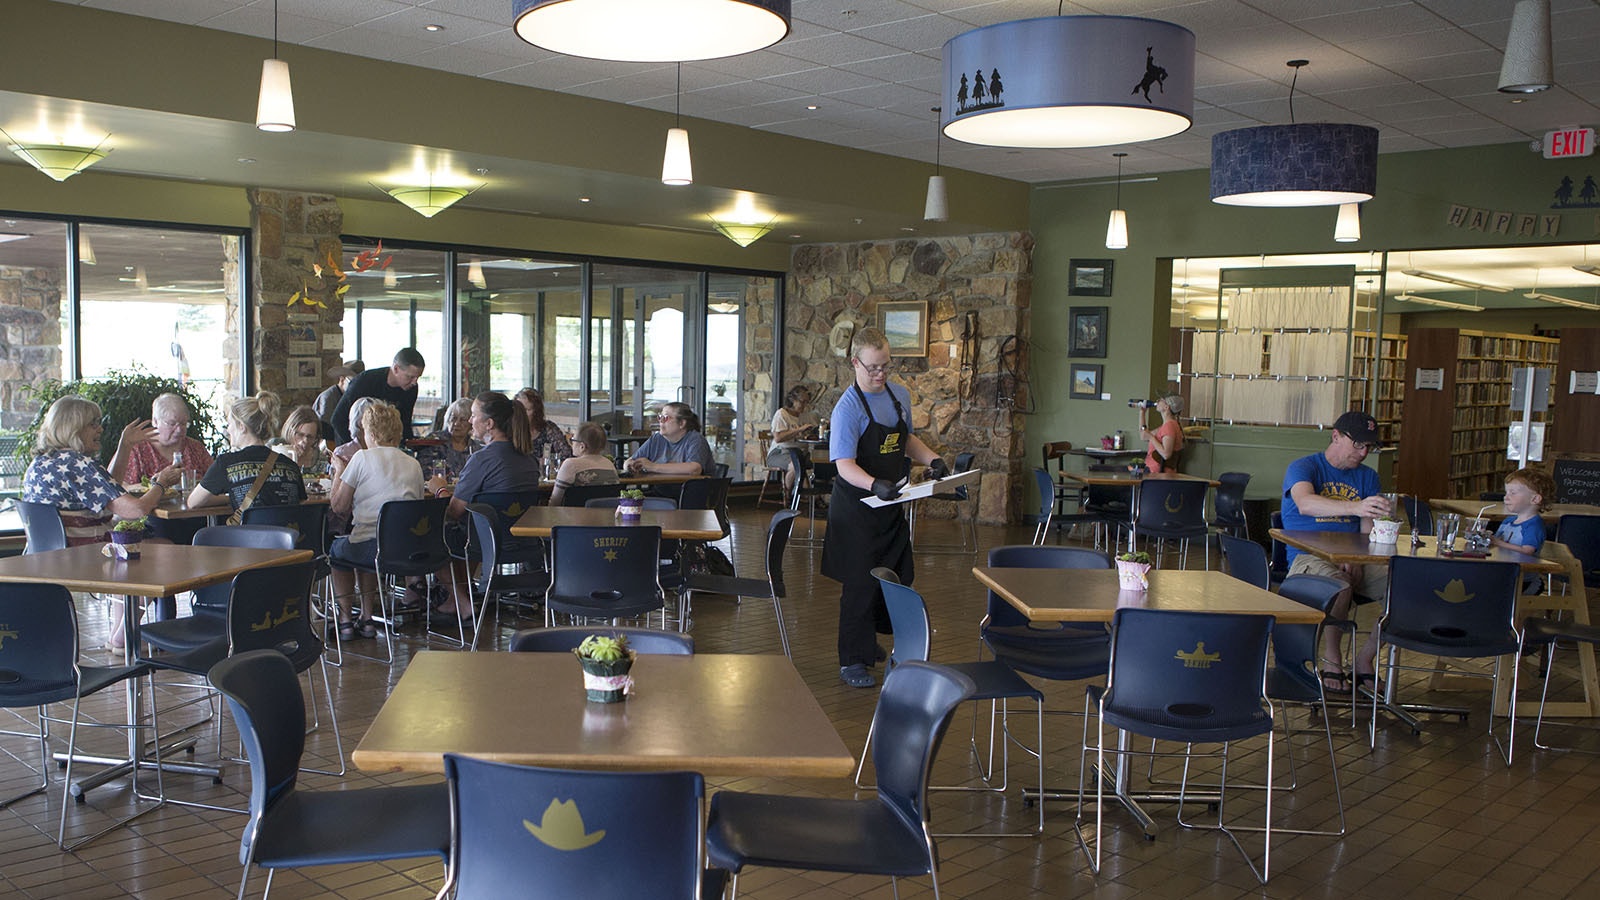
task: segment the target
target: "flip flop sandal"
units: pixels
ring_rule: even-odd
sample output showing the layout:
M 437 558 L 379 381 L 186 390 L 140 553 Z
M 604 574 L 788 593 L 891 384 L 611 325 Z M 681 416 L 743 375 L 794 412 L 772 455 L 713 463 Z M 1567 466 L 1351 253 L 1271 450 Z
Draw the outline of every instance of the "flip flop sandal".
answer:
M 1324 694 L 1347 696 L 1351 694 L 1351 680 L 1349 675 L 1345 672 L 1330 670 L 1323 670 L 1318 673 Z
M 348 642 L 354 640 L 358 635 L 357 628 L 353 622 L 342 622 L 337 625 L 337 637 L 340 642 Z

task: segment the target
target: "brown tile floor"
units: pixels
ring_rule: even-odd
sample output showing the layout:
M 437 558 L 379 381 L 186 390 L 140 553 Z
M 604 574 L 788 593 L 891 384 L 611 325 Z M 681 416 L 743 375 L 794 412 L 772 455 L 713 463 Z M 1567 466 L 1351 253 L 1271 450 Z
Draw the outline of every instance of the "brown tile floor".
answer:
M 1516 764 L 1507 770 L 1482 732 L 1484 698 L 1471 697 L 1476 709 L 1469 724 L 1434 718 L 1420 737 L 1383 722 L 1375 752 L 1342 713 L 1335 736 L 1351 831 L 1344 839 L 1286 835 L 1273 842 L 1271 884 L 1261 889 L 1223 838 L 1176 828 L 1170 808 L 1156 808 L 1160 837 L 1146 842 L 1126 815 L 1108 812 L 1105 868 L 1092 877 L 1073 840 L 1071 805 L 1051 804 L 1043 840 L 946 839 L 940 842 L 944 896 L 981 898 L 1074 897 L 1430 897 L 1593 896 L 1585 887 L 1600 866 L 1600 761 L 1585 756 L 1539 752 L 1523 739 Z M 0 810 L 0 896 L 173 898 L 229 896 L 237 884 L 240 815 L 167 807 L 72 854 L 62 854 L 38 828 L 52 829 L 60 798 L 58 781 L 53 791 Z M 840 685 L 834 653 L 836 589 L 815 573 L 821 551 L 794 545 L 785 560 L 792 596 L 787 604 L 795 662 L 849 746 L 861 747 L 876 694 Z M 935 659 L 970 660 L 983 599 L 968 571 L 977 556 L 920 554 L 917 586 L 927 594 L 935 630 Z M 429 897 L 442 881 L 438 863 L 348 866 L 280 873 L 273 896 Z M 778 643 L 768 606 L 701 597 L 696 604 L 694 634 L 703 652 L 778 652 Z M 742 880 L 743 895 L 759 900 L 892 896 L 884 879 L 751 869 Z M 347 754 L 358 741 L 404 666 L 350 659 L 333 679 Z M 1015 761 L 1009 797 L 943 793 L 934 798 L 934 821 L 939 831 L 1018 825 L 1031 818 L 1014 791 L 1028 769 Z M 1275 819 L 1326 828 L 1335 815 L 1324 753 L 1300 741 L 1301 788 L 1277 794 Z M 1080 719 L 1053 715 L 1046 730 L 1051 781 L 1076 783 Z M 233 764 L 220 786 L 192 776 L 168 776 L 167 789 L 172 795 L 243 806 L 249 790 L 245 770 Z M 0 796 L 9 796 L 34 778 L 17 760 L 35 761 L 31 744 L 0 735 Z M 736 510 L 736 554 L 741 570 L 757 569 L 767 514 Z M 963 746 L 972 714 L 960 713 L 934 775 L 940 783 L 972 777 Z M 848 784 L 749 778 L 710 786 L 848 796 Z M 114 782 L 71 811 L 73 821 L 88 825 L 124 807 L 126 787 Z M 332 789 L 404 781 L 352 771 L 345 779 L 302 775 L 303 786 Z M 1046 684 L 1052 710 L 1081 710 L 1081 685 Z M 85 645 L 103 640 L 105 615 L 97 603 L 84 604 Z M 308 738 L 314 765 L 327 765 L 337 753 L 325 728 Z M 1231 774 L 1260 778 L 1265 754 L 1253 748 L 1242 754 Z M 983 529 L 987 544 L 1028 539 L 1023 529 Z M 928 539 L 955 540 L 951 523 L 923 523 Z M 902 882 L 905 897 L 929 895 L 926 878 Z M 1244 796 L 1229 814 L 1258 815 L 1259 800 Z M 1600 750 L 1600 735 L 1579 733 L 1585 746 Z M 97 734 L 90 746 L 114 747 L 115 737 Z M 198 756 L 216 758 L 215 745 L 202 741 Z

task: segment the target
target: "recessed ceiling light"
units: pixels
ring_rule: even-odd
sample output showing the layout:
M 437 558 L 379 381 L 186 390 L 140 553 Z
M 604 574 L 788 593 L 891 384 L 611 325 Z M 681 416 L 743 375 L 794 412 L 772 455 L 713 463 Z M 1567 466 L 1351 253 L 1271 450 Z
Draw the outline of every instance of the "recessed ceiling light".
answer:
M 591 198 L 587 197 L 580 197 L 579 200 L 582 203 L 587 203 L 591 202 Z
M 445 30 L 445 26 L 435 23 L 429 23 L 424 26 L 424 29 L 429 32 L 441 32 Z
M 246 165 L 253 164 L 257 161 L 255 158 L 245 157 L 236 158 L 237 163 Z
M 1514 98 L 1509 101 L 1512 104 L 1520 104 L 1526 102 L 1526 98 Z
M 479 167 L 474 170 L 477 175 L 481 176 L 486 176 L 491 170 L 486 167 Z
M 814 111 L 818 109 L 818 105 L 814 104 L 808 104 L 806 108 L 809 110 Z
M 915 227 L 907 226 L 901 226 L 900 230 L 904 232 L 914 232 L 917 230 Z
M 803 235 L 800 233 L 791 233 L 788 238 L 795 239 L 800 239 Z

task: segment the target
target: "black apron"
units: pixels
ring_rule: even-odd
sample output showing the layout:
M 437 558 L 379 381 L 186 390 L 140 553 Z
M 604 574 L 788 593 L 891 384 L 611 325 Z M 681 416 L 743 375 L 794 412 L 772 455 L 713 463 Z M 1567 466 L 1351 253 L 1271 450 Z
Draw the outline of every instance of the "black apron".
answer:
M 914 577 L 908 523 L 900 505 L 872 508 L 860 501 L 872 493 L 851 485 L 840 477 L 835 479 L 830 499 L 822 565 L 823 575 L 843 583 L 871 581 L 871 569 L 882 565 L 895 570 L 902 583 L 909 585 Z M 855 461 L 868 475 L 897 483 L 908 477 L 910 463 L 905 450 L 911 432 L 904 411 L 893 392 L 889 392 L 898 420 L 892 427 L 873 420 L 871 409 L 858 385 L 852 385 L 868 415 L 869 423 L 857 444 Z

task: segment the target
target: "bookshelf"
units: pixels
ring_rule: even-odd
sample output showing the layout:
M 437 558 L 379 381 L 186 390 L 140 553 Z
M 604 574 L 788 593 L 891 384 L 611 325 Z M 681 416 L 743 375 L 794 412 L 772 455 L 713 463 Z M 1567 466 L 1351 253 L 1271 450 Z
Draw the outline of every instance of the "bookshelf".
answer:
M 1352 406 L 1372 414 L 1377 421 L 1381 444 L 1391 447 L 1400 440 L 1404 394 L 1407 339 L 1405 335 L 1357 332 L 1353 335 L 1351 369 L 1352 391 Z
M 1513 416 L 1509 408 L 1512 369 L 1528 366 L 1555 368 L 1560 340 L 1554 338 L 1442 328 L 1413 329 L 1407 337 L 1403 406 L 1405 413 L 1405 439 L 1401 446 L 1404 460 L 1397 483 L 1400 491 L 1424 498 L 1476 498 L 1480 492 L 1501 490 L 1505 474 L 1515 465 L 1506 456 L 1507 430 Z M 1417 371 L 1424 369 L 1443 369 L 1441 390 L 1417 390 Z M 1535 414 L 1533 420 L 1551 422 L 1550 414 Z

